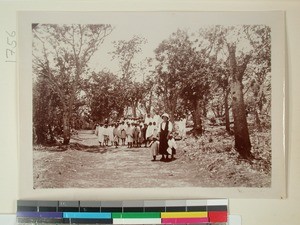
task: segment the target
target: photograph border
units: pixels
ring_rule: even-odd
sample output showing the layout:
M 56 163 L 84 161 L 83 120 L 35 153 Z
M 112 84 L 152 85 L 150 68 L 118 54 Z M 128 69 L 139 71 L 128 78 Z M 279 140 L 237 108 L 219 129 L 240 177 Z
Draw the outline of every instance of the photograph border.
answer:
M 286 165 L 285 108 L 286 101 L 285 86 L 286 73 L 285 32 L 285 14 L 283 11 L 247 12 L 237 11 L 239 12 L 190 12 L 193 13 L 200 13 L 215 19 L 209 23 L 221 25 L 224 21 L 219 18 L 226 18 L 225 23 L 236 24 L 265 24 L 271 27 L 272 33 L 272 57 L 272 70 L 272 102 L 271 106 L 272 110 L 272 181 L 271 188 L 203 188 L 199 187 L 195 188 L 188 187 L 184 188 L 87 188 L 33 189 L 32 128 L 32 43 L 31 23 L 95 23 L 95 21 L 101 21 L 106 15 L 109 21 L 109 15 L 115 14 L 119 15 L 129 13 L 146 13 L 142 11 L 128 12 L 40 12 L 25 11 L 23 12 L 18 12 L 18 68 L 17 68 L 19 92 L 18 110 L 19 128 L 19 199 L 75 200 L 131 200 L 154 199 L 181 199 L 204 198 L 286 198 Z M 147 13 L 173 13 L 175 12 L 148 12 Z M 176 11 L 176 13 L 190 13 L 186 11 Z

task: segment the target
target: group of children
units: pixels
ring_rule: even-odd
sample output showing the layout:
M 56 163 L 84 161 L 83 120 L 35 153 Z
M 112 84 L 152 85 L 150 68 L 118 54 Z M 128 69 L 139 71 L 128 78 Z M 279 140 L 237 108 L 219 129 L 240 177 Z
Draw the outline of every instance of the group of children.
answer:
M 111 146 L 115 146 L 116 149 L 119 146 L 126 146 L 126 144 L 128 148 L 138 147 L 142 147 L 143 144 L 145 148 L 146 147 L 150 147 L 153 158 L 153 161 L 155 161 L 158 154 L 159 156 L 159 131 L 160 127 L 158 123 L 153 118 L 151 121 L 149 115 L 144 121 L 134 120 L 123 120 L 114 124 L 102 123 L 96 125 L 95 135 L 97 135 L 99 144 L 104 147 Z M 168 151 L 172 158 L 173 159 L 176 152 L 176 146 L 175 139 L 170 135 L 168 143 L 170 151 Z
M 143 143 L 146 147 L 153 139 L 155 136 L 157 139 L 158 131 L 158 127 L 155 122 L 150 122 L 149 124 L 131 123 L 127 122 L 125 125 L 125 121 L 121 121 L 123 122 L 112 124 L 105 124 L 101 123 L 96 126 L 95 134 L 97 135 L 100 146 L 115 146 L 116 148 L 120 145 L 124 146 L 127 144 L 127 148 L 137 147 L 141 147 Z

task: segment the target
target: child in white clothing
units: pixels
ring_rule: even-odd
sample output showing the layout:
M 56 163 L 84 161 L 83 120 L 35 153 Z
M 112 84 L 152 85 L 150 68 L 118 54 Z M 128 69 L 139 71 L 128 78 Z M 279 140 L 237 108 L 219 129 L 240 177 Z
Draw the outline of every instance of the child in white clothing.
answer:
M 160 153 L 158 152 L 159 148 L 159 143 L 158 139 L 154 137 L 149 146 L 150 148 L 153 159 L 150 161 L 156 161 L 156 156 Z
M 170 134 L 168 140 L 168 147 L 167 151 L 171 156 L 171 160 L 174 160 L 175 159 L 174 155 L 176 154 L 177 145 L 175 140 L 172 134 Z

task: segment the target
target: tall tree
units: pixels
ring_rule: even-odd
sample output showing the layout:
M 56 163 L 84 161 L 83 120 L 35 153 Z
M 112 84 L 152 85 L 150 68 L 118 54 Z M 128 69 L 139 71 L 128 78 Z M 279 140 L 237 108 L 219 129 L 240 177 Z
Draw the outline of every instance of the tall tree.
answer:
M 211 106 L 212 110 L 217 118 L 220 117 L 225 119 L 225 127 L 227 132 L 231 134 L 230 125 L 230 115 L 229 111 L 231 106 L 230 97 L 230 84 L 231 80 L 228 61 L 223 61 L 219 60 L 219 61 L 215 63 L 213 73 L 212 88 L 212 92 L 214 92 L 214 97 L 212 101 L 211 102 Z
M 69 144 L 71 134 L 70 131 L 70 120 L 74 111 L 74 104 L 79 94 L 81 83 L 87 69 L 88 63 L 105 39 L 113 30 L 111 26 L 103 24 L 91 25 L 85 25 L 75 24 L 69 25 L 37 24 L 33 24 L 32 28 L 33 34 L 33 62 L 34 72 L 36 76 L 41 76 L 45 78 L 52 89 L 59 97 L 61 104 L 63 117 L 63 144 Z
M 138 84 L 134 80 L 136 75 L 139 70 L 139 63 L 136 59 L 136 57 L 142 50 L 141 46 L 146 43 L 147 43 L 147 39 L 137 36 L 132 37 L 129 41 L 123 40 L 113 42 L 115 50 L 111 53 L 113 59 L 118 59 L 119 65 L 121 71 L 122 79 L 121 79 L 124 92 L 123 93 L 123 98 L 122 102 L 127 106 L 131 107 L 133 111 L 134 115 L 132 116 L 136 117 L 136 112 L 137 104 L 142 98 L 140 94 L 140 89 Z
M 158 61 L 158 65 L 156 67 L 157 81 L 158 85 L 157 90 L 157 94 L 161 97 L 164 104 L 164 111 L 167 111 L 170 115 L 171 122 L 172 120 L 173 122 L 176 111 L 177 106 L 182 90 L 182 77 L 183 73 L 187 72 L 186 63 L 188 62 L 187 57 L 189 57 L 190 46 L 191 44 L 188 38 L 187 31 L 177 30 L 176 32 L 172 33 L 168 39 L 161 42 L 157 48 L 155 49 L 156 59 Z
M 115 75 L 109 72 L 104 72 L 102 71 L 98 73 L 93 73 L 91 79 L 88 80 L 86 89 L 87 97 L 89 100 L 89 105 L 91 117 L 93 121 L 97 121 L 102 122 L 109 117 L 110 118 L 117 117 L 121 114 L 123 114 L 124 107 L 121 100 L 123 91 L 120 83 L 120 79 Z
M 228 52 L 228 56 L 231 78 L 231 87 L 232 109 L 234 121 L 235 148 L 243 158 L 250 159 L 253 157 L 251 151 L 251 145 L 246 115 L 246 107 L 244 101 L 243 87 L 244 88 L 243 80 L 248 73 L 251 63 L 257 62 L 262 64 L 265 62 L 267 72 L 270 68 L 271 57 L 270 50 L 271 47 L 270 42 L 270 30 L 268 26 L 254 25 L 252 26 L 238 26 L 229 28 L 227 34 L 226 41 L 225 41 Z M 240 51 L 236 51 L 238 47 Z
M 145 90 L 145 94 L 144 95 L 142 100 L 141 98 L 141 104 L 143 109 L 145 110 L 146 114 L 150 114 L 153 107 L 154 108 L 156 106 L 155 103 L 156 96 L 155 93 L 156 85 L 157 87 L 155 80 L 153 76 L 148 76 L 144 81 L 143 85 Z
M 128 102 L 132 109 L 132 115 L 135 119 L 137 116 L 137 109 L 139 105 L 143 100 L 147 93 L 147 88 L 143 83 L 139 82 L 130 82 L 128 86 L 129 90 L 127 91 L 128 95 L 127 93 Z
M 178 104 L 183 104 L 185 108 L 189 110 L 193 117 L 194 127 L 193 132 L 197 135 L 203 133 L 202 122 L 202 117 L 205 112 L 205 108 L 209 91 L 209 84 L 211 67 L 213 63 L 210 55 L 212 51 L 216 37 L 215 35 L 211 35 L 208 42 L 204 40 L 209 37 L 202 37 L 208 34 L 206 30 L 203 31 L 201 39 L 192 40 L 190 35 L 187 31 L 181 30 L 177 30 L 167 40 L 163 41 L 155 51 L 156 53 L 156 58 L 159 62 L 157 70 L 160 92 L 164 100 L 166 108 L 170 113 L 172 118 L 175 114 L 179 117 L 183 115 L 178 115 L 179 111 L 184 112 Z
M 235 147 L 236 149 L 243 158 L 251 158 L 251 144 L 249 134 L 248 126 L 246 116 L 246 111 L 244 102 L 243 91 L 243 76 L 250 59 L 250 55 L 246 55 L 243 59 L 241 64 L 237 64 L 236 49 L 236 44 L 227 43 L 228 52 L 229 54 L 229 58 L 230 72 L 232 77 L 231 88 L 232 108 L 234 121 L 234 125 Z
M 200 29 L 199 34 L 197 38 L 193 40 L 189 37 L 189 43 L 186 49 L 186 55 L 184 55 L 185 62 L 185 66 L 181 68 L 182 76 L 181 76 L 183 87 L 181 97 L 184 101 L 186 106 L 192 114 L 194 124 L 193 133 L 196 135 L 200 135 L 203 133 L 202 120 L 203 117 L 206 117 L 207 113 L 207 102 L 210 97 L 211 89 L 211 85 L 212 75 L 215 73 L 216 55 L 218 51 L 216 43 L 218 38 L 217 34 L 217 30 L 213 26 L 213 28 L 204 29 Z
M 250 88 L 253 94 L 252 99 L 253 104 L 252 111 L 254 113 L 256 125 L 258 131 L 262 131 L 261 119 L 261 115 L 263 114 L 264 103 L 270 103 L 271 95 L 271 81 L 270 77 L 271 67 L 271 31 L 270 27 L 265 26 L 261 25 L 255 26 L 245 26 L 244 30 L 249 41 L 252 47 L 255 51 L 253 53 L 251 62 L 249 66 L 249 72 L 252 76 L 249 83 L 251 84 Z
M 52 144 L 56 142 L 56 138 L 61 135 L 62 128 L 60 122 L 62 119 L 61 108 L 60 101 L 58 95 L 54 92 L 52 90 L 45 79 L 41 77 L 33 85 L 33 127 L 34 143 L 39 144 Z

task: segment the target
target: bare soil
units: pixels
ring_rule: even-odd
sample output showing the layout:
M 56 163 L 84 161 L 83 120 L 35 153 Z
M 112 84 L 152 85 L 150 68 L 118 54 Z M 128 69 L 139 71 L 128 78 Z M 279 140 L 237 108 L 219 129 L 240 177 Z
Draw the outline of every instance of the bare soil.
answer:
M 124 188 L 169 187 L 264 187 L 270 186 L 271 177 L 268 171 L 264 170 L 257 166 L 262 160 L 258 160 L 250 163 L 239 160 L 237 154 L 231 150 L 231 146 L 232 142 L 231 137 L 221 138 L 221 143 L 216 140 L 212 143 L 211 140 L 205 142 L 206 139 L 199 139 L 189 138 L 184 141 L 178 141 L 177 159 L 170 162 L 152 161 L 152 156 L 149 148 L 127 148 L 127 146 L 116 147 L 102 147 L 98 146 L 97 137 L 90 131 L 80 131 L 77 135 L 73 137 L 69 146 L 34 146 L 33 157 L 34 175 L 34 188 L 103 188 L 120 187 Z M 208 144 L 212 144 L 217 147 L 209 148 Z M 160 159 L 160 155 L 156 158 Z

